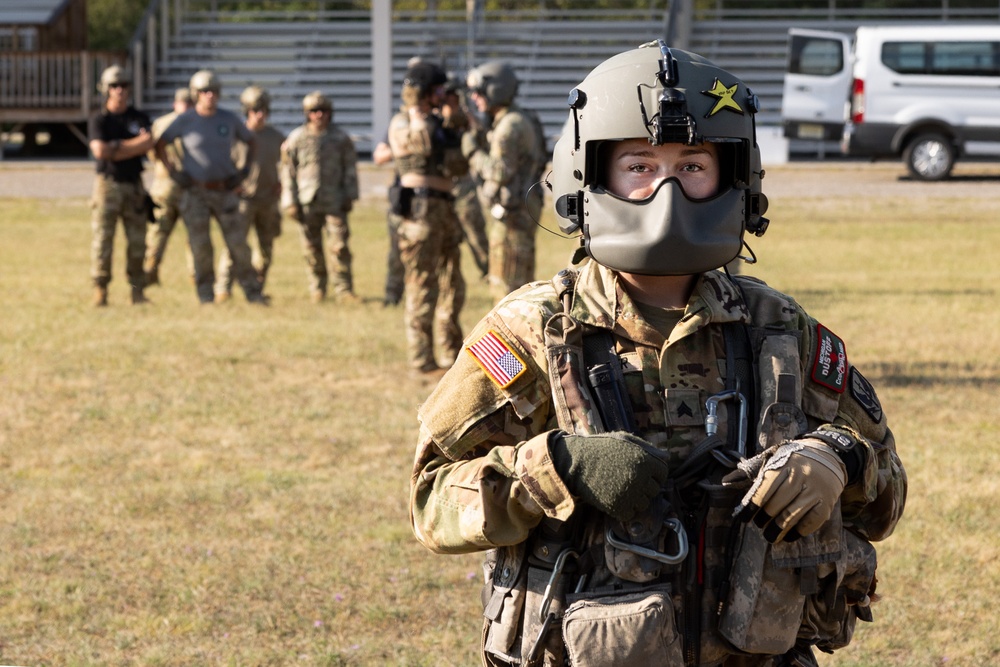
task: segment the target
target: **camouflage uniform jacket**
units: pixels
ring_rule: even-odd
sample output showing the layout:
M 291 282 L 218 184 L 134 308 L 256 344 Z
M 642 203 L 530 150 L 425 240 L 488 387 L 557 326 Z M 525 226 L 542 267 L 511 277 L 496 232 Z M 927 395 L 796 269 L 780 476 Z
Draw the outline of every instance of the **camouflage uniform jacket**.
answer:
M 494 118 L 492 128 L 486 135 L 487 147 L 480 147 L 470 154 L 470 168 L 480 184 L 481 192 L 487 206 L 498 204 L 508 211 L 523 208 L 526 193 L 531 186 L 537 182 L 545 163 L 544 138 L 539 136 L 539 124 L 524 110 L 515 105 L 499 110 Z
M 396 113 L 390 121 L 388 132 L 389 144 L 392 150 L 394 163 L 400 176 L 411 174 L 449 178 L 459 177 L 468 173 L 469 165 L 461 150 L 462 135 L 459 126 L 463 124 L 464 119 L 454 119 L 447 123 L 435 113 L 430 113 L 422 124 L 411 124 L 408 110 L 404 107 L 400 112 Z
M 281 205 L 283 210 L 296 205 L 309 207 L 336 215 L 342 214 L 359 195 L 356 164 L 357 160 L 354 146 L 349 136 L 335 125 L 331 124 L 324 133 L 314 133 L 306 124 L 292 130 L 283 146 L 281 178 L 282 188 Z
M 250 166 L 250 172 L 242 184 L 241 197 L 263 203 L 276 203 L 280 195 L 281 186 L 278 168 L 281 158 L 281 148 L 285 138 L 283 133 L 271 125 L 266 125 L 259 130 L 254 131 L 257 141 L 256 159 Z M 247 151 L 246 145 L 241 143 L 234 148 L 234 161 L 241 166 L 245 162 Z
M 800 379 L 801 405 L 811 430 L 828 424 L 866 450 L 865 466 L 856 483 L 847 486 L 841 500 L 843 525 L 867 540 L 880 540 L 891 534 L 902 513 L 907 482 L 882 410 L 870 387 L 842 354 L 832 370 L 830 344 L 839 341 L 790 298 L 751 278 L 737 277 L 740 289 L 724 274 L 715 270 L 699 276 L 683 316 L 666 341 L 645 321 L 613 271 L 588 260 L 581 264 L 569 314 L 578 323 L 611 330 L 622 362 L 639 436 L 667 453 L 672 466 L 683 462 L 695 444 L 705 439 L 705 399 L 725 390 L 725 344 L 721 324 L 740 321 L 788 334 L 800 342 L 790 364 Z M 566 390 L 551 386 L 545 340 L 546 322 L 563 309 L 551 282 L 532 283 L 506 297 L 479 323 L 466 342 L 467 347 L 419 411 L 420 433 L 411 480 L 411 521 L 416 537 L 426 546 L 437 553 L 461 553 L 524 544 L 544 519 L 565 522 L 576 513 L 587 516 L 588 509 L 577 501 L 560 478 L 549 456 L 548 439 L 559 423 L 554 392 Z M 505 386 L 493 379 L 469 349 L 490 334 L 517 359 L 513 380 Z M 846 389 L 850 379 L 857 377 L 870 394 Z M 587 433 L 587 423 L 580 423 L 577 432 Z M 732 504 L 721 516 L 730 517 Z

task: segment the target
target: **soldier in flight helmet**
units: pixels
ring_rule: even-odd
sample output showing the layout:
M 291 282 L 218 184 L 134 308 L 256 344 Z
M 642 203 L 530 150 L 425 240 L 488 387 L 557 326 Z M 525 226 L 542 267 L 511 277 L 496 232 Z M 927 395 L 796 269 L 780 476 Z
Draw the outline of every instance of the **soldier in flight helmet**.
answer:
M 620 54 L 599 65 L 569 96 L 570 130 L 554 146 L 551 186 L 562 229 L 566 232 L 582 231 L 587 252 L 604 264 L 618 270 L 658 275 L 690 274 L 721 267 L 741 253 L 744 230 L 759 235 L 765 232 L 767 201 L 761 190 L 762 169 L 759 147 L 756 142 L 754 116 L 759 109 L 758 99 L 744 83 L 698 55 L 664 47 L 661 43 Z M 650 198 L 638 203 L 609 193 L 600 169 L 602 148 L 610 141 L 629 138 L 644 139 L 653 147 L 671 143 L 688 145 L 711 144 L 717 149 L 721 172 L 718 192 L 703 200 L 687 196 L 678 181 L 666 180 Z M 623 105 L 620 113 L 602 113 L 598 107 L 614 99 Z
M 454 364 L 418 410 L 419 436 L 411 477 L 410 516 L 416 539 L 439 554 L 485 551 L 481 659 L 489 666 L 711 665 L 718 667 L 815 667 L 814 647 L 830 653 L 849 644 L 858 619 L 871 622 L 877 560 L 873 543 L 891 535 L 904 510 L 907 479 L 875 388 L 847 358 L 845 343 L 789 297 L 758 280 L 718 270 L 740 253 L 744 233 L 764 231 L 760 155 L 754 136 L 755 97 L 742 80 L 702 58 L 658 43 L 619 54 L 601 64 L 569 94 L 573 128 L 555 145 L 550 183 L 562 229 L 583 240 L 572 262 L 550 280 L 530 283 L 506 296 L 474 327 Z

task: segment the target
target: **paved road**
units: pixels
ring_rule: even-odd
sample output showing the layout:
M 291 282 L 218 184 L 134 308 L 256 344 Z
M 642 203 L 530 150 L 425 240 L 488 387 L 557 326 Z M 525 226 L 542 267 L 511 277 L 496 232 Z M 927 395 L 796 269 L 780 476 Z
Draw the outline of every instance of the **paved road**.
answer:
M 764 191 L 771 200 L 784 197 L 844 197 L 859 196 L 950 197 L 1000 199 L 1000 162 L 958 163 L 952 180 L 934 183 L 924 183 L 907 179 L 902 164 L 890 161 L 875 163 L 845 161 L 809 162 L 798 162 L 766 168 Z M 88 160 L 8 160 L 0 160 L 0 197 L 62 198 L 89 197 L 93 182 L 93 163 Z M 384 198 L 392 175 L 390 167 L 379 168 L 366 161 L 358 164 L 362 197 Z

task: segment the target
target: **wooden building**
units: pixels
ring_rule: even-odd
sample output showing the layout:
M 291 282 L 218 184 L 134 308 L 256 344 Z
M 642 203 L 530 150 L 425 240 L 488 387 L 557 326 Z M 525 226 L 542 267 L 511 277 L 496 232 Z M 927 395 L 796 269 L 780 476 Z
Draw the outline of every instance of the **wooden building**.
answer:
M 96 87 L 101 72 L 110 64 L 125 64 L 125 52 L 97 52 L 88 50 L 87 27 L 87 0 L 4 0 L 0 6 L 0 130 L 24 134 L 25 149 L 32 149 L 37 134 L 44 131 L 55 140 L 73 136 L 86 145 L 86 120 L 102 103 Z

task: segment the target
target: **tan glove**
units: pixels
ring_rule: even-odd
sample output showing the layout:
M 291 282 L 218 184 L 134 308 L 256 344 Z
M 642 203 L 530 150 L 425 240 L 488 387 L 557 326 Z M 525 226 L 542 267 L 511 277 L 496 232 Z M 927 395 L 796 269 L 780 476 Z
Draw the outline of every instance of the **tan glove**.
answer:
M 769 542 L 792 541 L 816 531 L 828 520 L 847 482 L 847 469 L 840 456 L 828 445 L 817 439 L 803 439 L 788 442 L 778 447 L 761 467 L 752 486 L 743 499 L 737 513 L 744 521 L 752 517 L 756 525 L 763 529 L 764 536 Z

